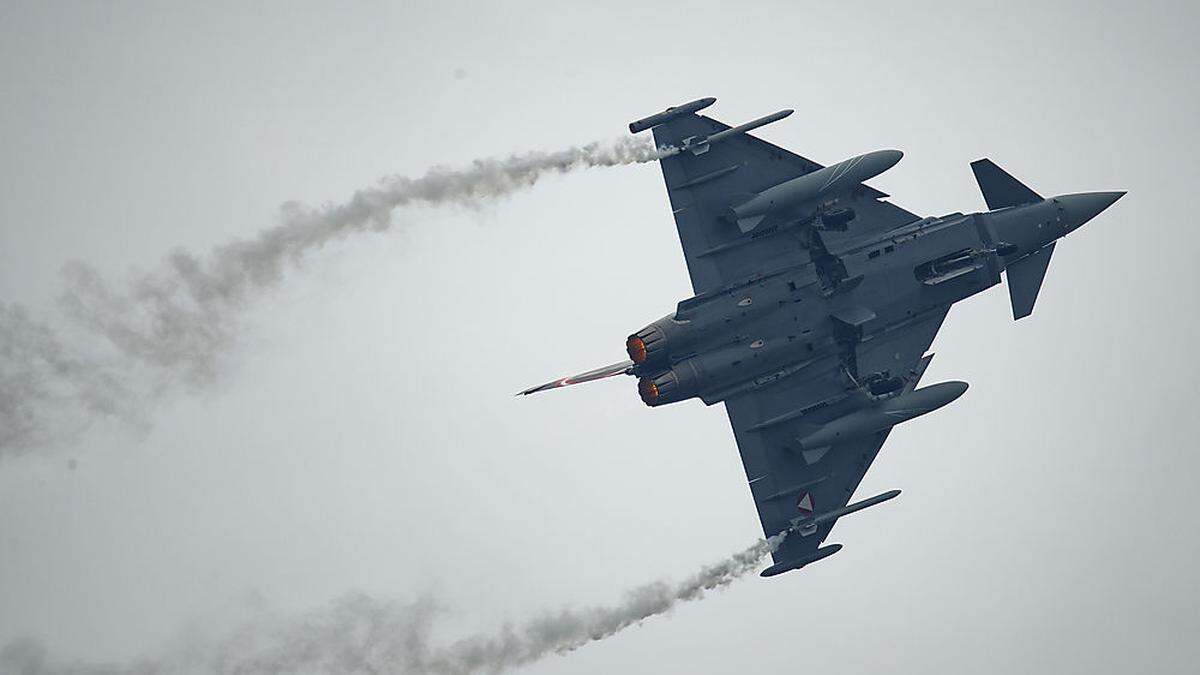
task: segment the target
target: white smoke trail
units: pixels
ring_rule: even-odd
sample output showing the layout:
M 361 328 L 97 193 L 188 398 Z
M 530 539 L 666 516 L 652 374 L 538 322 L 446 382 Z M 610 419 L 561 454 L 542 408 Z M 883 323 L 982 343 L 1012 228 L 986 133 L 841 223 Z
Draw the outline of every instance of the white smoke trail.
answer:
M 605 167 L 652 161 L 676 152 L 671 148 L 657 149 L 641 140 L 628 137 L 611 143 L 596 143 L 555 152 L 531 152 L 498 159 L 480 159 L 461 169 L 435 167 L 419 178 L 391 176 L 357 192 L 344 203 L 312 208 L 296 203 L 283 204 L 280 224 L 259 232 L 255 237 L 218 246 L 205 259 L 179 249 L 169 254 L 160 269 L 114 286 L 86 262 L 70 262 L 64 269 L 65 289 L 61 302 L 66 314 L 94 338 L 87 347 L 67 347 L 48 324 L 35 321 L 24 307 L 0 303 L 0 459 L 55 441 L 96 415 L 136 420 L 145 419 L 140 402 L 169 388 L 203 386 L 219 373 L 223 353 L 237 339 L 241 314 L 259 293 L 280 283 L 285 267 L 333 241 L 356 234 L 389 230 L 394 210 L 410 205 L 453 205 L 475 208 L 536 184 L 542 177 L 590 167 Z M 71 406 L 86 414 L 74 424 L 62 419 Z
M 630 590 L 619 604 L 581 609 L 565 609 L 545 614 L 519 627 L 505 626 L 494 634 L 472 636 L 441 647 L 431 645 L 431 633 L 441 608 L 428 599 L 406 604 L 375 599 L 359 594 L 344 597 L 325 609 L 289 619 L 276 617 L 259 620 L 213 642 L 193 641 L 177 648 L 172 655 L 121 665 L 57 664 L 50 661 L 39 643 L 27 640 L 11 643 L 0 652 L 0 667 L 18 675 L 156 675 L 168 673 L 190 673 L 209 675 L 250 675 L 288 673 L 355 675 L 362 673 L 401 673 L 415 675 L 467 675 L 480 672 L 491 673 L 527 665 L 551 655 L 568 653 L 590 642 L 602 640 L 654 616 L 668 612 L 680 603 L 702 599 L 708 591 L 726 586 L 752 570 L 782 543 L 785 533 L 763 541 L 705 568 L 680 583 L 656 582 Z
M 33 319 L 23 306 L 0 303 L 0 458 L 5 449 L 53 442 L 57 438 L 77 430 L 79 421 L 70 414 L 73 407 L 80 407 L 90 415 L 115 416 L 141 425 L 140 406 L 137 397 L 115 373 L 110 364 L 96 358 L 84 358 L 67 350 L 50 327 Z

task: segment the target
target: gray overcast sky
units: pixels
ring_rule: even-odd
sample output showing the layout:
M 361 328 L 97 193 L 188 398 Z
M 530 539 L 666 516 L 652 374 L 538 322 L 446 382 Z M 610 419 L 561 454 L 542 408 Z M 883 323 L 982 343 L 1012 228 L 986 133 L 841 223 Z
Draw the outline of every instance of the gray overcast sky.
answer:
M 176 245 L 199 251 L 274 224 L 281 202 L 339 200 L 388 173 L 419 175 L 429 166 L 619 136 L 629 120 L 702 95 L 720 98 L 710 114 L 733 123 L 789 106 L 798 112 L 760 135 L 825 164 L 876 148 L 903 148 L 905 160 L 871 183 L 922 215 L 983 207 L 967 163 L 986 155 L 1044 194 L 1126 188 L 1131 194 L 1059 247 L 1033 316 L 1014 325 L 1002 287 L 956 306 L 938 338 L 928 381 L 963 378 L 973 386 L 956 404 L 896 430 L 859 493 L 902 487 L 902 498 L 839 524 L 831 539 L 847 545 L 834 559 L 769 581 L 756 578 L 609 640 L 525 669 L 532 673 L 796 671 L 817 672 L 1192 672 L 1200 655 L 1200 520 L 1197 516 L 1197 229 L 1193 201 L 1200 175 L 1197 8 L 1189 2 L 888 3 L 641 3 L 629 7 L 568 3 L 8 3 L 0 7 L 0 296 L 53 320 L 62 263 L 83 258 L 113 277 L 154 266 Z M 557 177 L 481 211 L 416 209 L 397 214 L 402 230 L 329 244 L 250 311 L 249 329 L 217 387 L 164 399 L 144 433 L 102 423 L 68 445 L 0 463 L 0 642 L 37 636 L 56 657 L 119 661 L 154 652 L 194 625 L 236 614 L 249 602 L 289 612 L 311 609 L 353 589 L 402 600 L 432 593 L 454 607 L 446 638 L 570 603 L 606 602 L 646 580 L 682 576 L 761 535 L 724 411 L 694 402 L 649 411 L 626 379 L 520 400 L 510 393 L 555 376 L 621 359 L 624 337 L 691 294 L 658 167 L 641 165 Z

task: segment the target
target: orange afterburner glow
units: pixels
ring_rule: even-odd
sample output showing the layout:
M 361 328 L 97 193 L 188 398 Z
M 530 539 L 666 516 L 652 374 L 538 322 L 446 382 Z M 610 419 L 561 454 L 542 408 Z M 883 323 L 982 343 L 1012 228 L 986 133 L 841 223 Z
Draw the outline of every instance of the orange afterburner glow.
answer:
M 636 364 L 640 364 L 644 363 L 647 357 L 647 352 L 646 347 L 642 339 L 636 335 L 628 337 L 626 345 L 627 352 L 631 360 Z
M 639 394 L 644 402 L 649 405 L 653 405 L 657 400 L 659 396 L 659 392 L 655 383 L 649 378 L 640 378 L 638 386 Z

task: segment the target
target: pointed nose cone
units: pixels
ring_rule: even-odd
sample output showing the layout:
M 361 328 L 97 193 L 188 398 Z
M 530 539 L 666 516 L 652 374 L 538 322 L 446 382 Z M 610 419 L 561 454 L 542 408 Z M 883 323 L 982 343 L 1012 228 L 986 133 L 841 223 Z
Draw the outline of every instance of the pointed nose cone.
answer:
M 1111 192 L 1098 192 L 1064 195 L 1056 198 L 1066 212 L 1066 231 L 1071 232 L 1078 228 L 1106 209 L 1127 193 L 1123 191 L 1113 191 Z

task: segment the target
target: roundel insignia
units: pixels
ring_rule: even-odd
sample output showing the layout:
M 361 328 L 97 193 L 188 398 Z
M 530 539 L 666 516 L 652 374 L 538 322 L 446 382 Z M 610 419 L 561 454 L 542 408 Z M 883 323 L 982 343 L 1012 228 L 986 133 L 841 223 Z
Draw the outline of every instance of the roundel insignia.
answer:
M 810 493 L 804 492 L 797 501 L 797 508 L 804 516 L 812 516 L 814 509 L 813 501 Z

